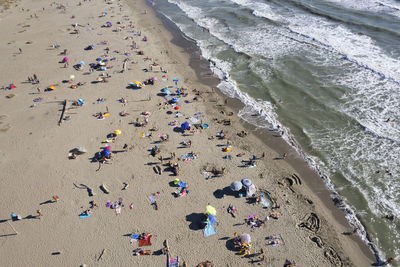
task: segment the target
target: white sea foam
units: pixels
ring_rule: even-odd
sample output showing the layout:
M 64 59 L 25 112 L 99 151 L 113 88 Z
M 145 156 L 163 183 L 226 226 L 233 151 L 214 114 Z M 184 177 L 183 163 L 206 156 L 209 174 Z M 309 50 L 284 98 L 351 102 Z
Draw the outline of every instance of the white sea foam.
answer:
M 327 132 L 323 135 L 313 132 L 303 132 L 311 138 L 314 149 L 327 153 L 327 163 L 325 164 L 318 158 L 307 155 L 294 140 L 289 129 L 285 129 L 285 138 L 298 152 L 324 179 L 334 198 L 340 198 L 330 180 L 325 174 L 337 169 L 344 173 L 351 183 L 356 186 L 363 182 L 373 184 L 368 175 L 375 167 L 369 162 L 379 162 L 384 166 L 390 166 L 394 162 L 399 162 L 399 150 L 393 150 L 393 140 L 399 137 L 399 129 L 389 124 L 382 124 L 383 118 L 392 117 L 399 117 L 398 85 L 387 79 L 382 81 L 381 77 L 392 77 L 396 81 L 400 76 L 395 67 L 400 61 L 387 55 L 367 36 L 360 36 L 341 26 L 312 17 L 298 14 L 288 18 L 289 26 L 275 29 L 268 25 L 260 25 L 255 29 L 248 30 L 240 29 L 232 29 L 215 18 L 203 18 L 205 14 L 202 10 L 174 0 L 168 1 L 177 4 L 196 24 L 209 30 L 210 34 L 227 45 L 217 49 L 210 40 L 196 40 L 202 51 L 203 56 L 215 62 L 215 66 L 211 64 L 211 68 L 221 81 L 218 87 L 228 95 L 238 97 L 246 106 L 237 114 L 243 119 L 259 127 L 270 128 L 281 124 L 277 119 L 274 106 L 268 102 L 255 99 L 238 89 L 237 83 L 228 77 L 232 67 L 230 63 L 216 57 L 216 50 L 229 46 L 236 51 L 244 54 L 272 59 L 285 55 L 289 55 L 309 44 L 322 48 L 313 52 L 324 54 L 328 51 L 336 56 L 334 61 L 325 56 L 323 64 L 342 64 L 348 69 L 354 69 L 351 64 L 357 64 L 358 69 L 333 81 L 336 85 L 348 88 L 350 92 L 342 97 L 343 106 L 338 106 L 340 112 L 346 114 L 384 139 L 378 142 L 375 136 L 362 131 L 354 132 L 354 126 L 344 130 L 345 134 Z M 391 185 L 389 180 L 383 180 L 383 186 L 360 188 L 361 192 L 369 202 L 371 210 L 377 215 L 381 215 L 391 210 L 396 216 L 400 216 L 397 203 L 399 188 Z M 346 202 L 340 202 L 341 208 L 347 211 L 346 216 L 351 223 L 361 229 L 362 237 L 368 244 L 364 229 Z M 379 202 L 376 198 L 377 193 L 385 199 Z M 255 72 L 264 77 L 263 73 L 251 66 Z M 337 60 L 339 54 L 345 57 L 344 61 Z M 398 166 L 393 166 L 394 173 L 399 173 Z M 377 111 L 379 104 L 388 107 Z M 182 24 L 179 27 L 185 32 L 186 26 Z M 385 94 L 390 96 L 387 102 L 384 98 Z M 277 19 L 269 14 L 269 20 Z M 388 157 L 386 153 L 391 153 L 395 156 Z M 373 90 L 378 86 L 380 93 Z M 249 1 L 234 0 L 247 3 L 249 6 Z M 261 116 L 251 116 L 258 112 Z M 338 137 L 329 139 L 332 135 Z M 343 156 L 347 155 L 351 160 Z
M 277 22 L 279 21 L 283 21 L 283 17 L 275 13 L 269 5 L 264 3 L 251 1 L 252 0 L 230 0 L 233 2 L 241 6 L 247 7 L 248 8 L 252 10 L 254 15 L 257 16 L 269 19 L 269 20 Z
M 335 3 L 347 8 L 363 11 L 378 12 L 382 12 L 389 13 L 393 15 L 398 16 L 400 17 L 400 6 L 398 2 L 387 0 L 375 1 L 377 0 L 363 0 L 359 1 L 345 0 L 329 0 L 329 2 Z

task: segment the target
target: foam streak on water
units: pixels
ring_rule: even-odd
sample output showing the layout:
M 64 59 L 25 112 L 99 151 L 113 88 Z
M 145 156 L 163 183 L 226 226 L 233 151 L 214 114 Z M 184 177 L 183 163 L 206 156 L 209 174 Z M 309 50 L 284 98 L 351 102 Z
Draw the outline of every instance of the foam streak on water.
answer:
M 338 205 L 345 210 L 347 219 L 355 226 L 359 227 L 363 238 L 367 242 L 364 229 L 356 216 L 360 218 L 383 253 L 400 260 L 400 181 L 396 180 L 400 173 L 400 124 L 396 121 L 400 116 L 400 48 L 396 43 L 400 34 L 400 3 L 393 0 L 364 0 L 357 2 L 346 0 L 286 0 L 282 1 L 242 0 L 219 1 L 215 0 L 153 0 L 156 9 L 177 25 L 182 32 L 197 43 L 204 57 L 210 60 L 210 68 L 221 81 L 218 87 L 229 96 L 238 98 L 246 105 L 237 115 L 258 127 L 270 129 L 280 125 L 286 130 L 285 138 L 325 181 Z M 396 219 L 390 224 L 381 217 L 392 213 Z

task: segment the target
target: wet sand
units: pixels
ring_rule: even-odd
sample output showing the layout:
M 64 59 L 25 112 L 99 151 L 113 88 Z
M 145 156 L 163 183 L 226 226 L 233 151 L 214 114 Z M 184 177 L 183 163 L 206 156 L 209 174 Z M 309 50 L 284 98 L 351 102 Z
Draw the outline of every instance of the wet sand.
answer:
M 204 61 L 191 60 L 196 54 L 179 46 L 184 43 L 175 39 L 144 1 L 130 2 L 130 6 L 121 1 L 79 1 L 53 2 L 41 1 L 22 1 L 1 15 L 0 33 L 3 37 L 0 47 L 2 59 L 0 88 L 14 82 L 17 88 L 0 90 L 0 134 L 5 141 L 0 146 L 2 177 L 0 191 L 0 257 L 6 266 L 50 265 L 65 266 L 95 265 L 100 266 L 165 266 L 166 256 L 160 253 L 164 240 L 168 240 L 171 257 L 178 256 L 191 267 L 209 259 L 216 266 L 252 266 L 260 256 L 240 257 L 230 241 L 234 233 L 250 233 L 252 240 L 252 252 L 257 255 L 262 249 L 265 254 L 262 265 L 282 266 L 287 258 L 300 266 L 367 266 L 373 262 L 372 254 L 367 255 L 355 236 L 345 236 L 340 233 L 349 230 L 340 212 L 322 197 L 327 195 L 321 181 L 316 187 L 318 177 L 280 140 L 254 130 L 237 119 L 237 109 L 230 110 L 230 105 L 238 106 L 232 99 L 225 106 L 224 98 L 212 89 L 216 79 L 210 77 Z M 263 209 L 260 204 L 249 204 L 245 197 L 237 197 L 229 188 L 230 183 L 249 177 L 257 187 L 259 192 L 270 193 L 271 199 L 279 207 Z M 206 238 L 199 227 L 207 203 L 217 209 L 217 234 Z M 174 78 L 179 78 L 178 87 L 186 88 L 188 95 L 178 101 L 182 117 L 175 117 L 176 111 L 164 98 L 161 89 L 166 87 L 175 92 Z M 108 164 L 100 164 L 92 159 L 104 148 L 107 135 L 118 129 L 122 132 L 111 145 L 114 156 Z M 145 247 L 155 254 L 148 256 L 133 256 L 139 244 L 130 242 L 130 234 L 152 233 L 151 246 Z M 189 195 L 175 198 L 174 176 L 167 164 L 170 159 L 181 165 L 178 178 L 189 185 Z M 193 117 L 209 125 L 208 129 L 184 134 L 179 125 Z M 278 219 L 269 218 L 264 227 L 252 229 L 243 220 L 254 213 L 263 219 L 275 212 L 280 214 Z M 157 77 L 156 85 L 147 85 L 138 90 L 129 89 L 129 82 L 146 80 Z M 107 60 L 108 70 L 89 72 L 89 63 L 95 63 L 99 57 Z M 210 171 L 213 167 L 228 170 L 222 177 L 204 178 L 203 171 Z M 67 153 L 76 146 L 85 146 L 88 152 L 72 160 Z M 266 157 L 256 160 L 256 167 L 249 168 L 244 164 L 253 154 L 259 157 L 263 152 Z M 267 237 L 276 234 L 285 242 L 278 246 L 270 246 Z M 107 202 L 122 201 L 121 214 L 106 206 Z M 199 153 L 196 159 L 185 162 L 182 156 L 193 151 Z M 226 211 L 231 203 L 239 210 L 235 218 Z M 109 110 L 110 116 L 99 121 L 94 115 Z M 34 85 L 26 79 L 35 73 L 41 82 Z M 63 50 L 67 49 L 68 67 L 61 63 Z M 148 112 L 148 124 L 137 128 L 136 119 L 141 123 L 145 121 L 144 112 Z M 149 199 L 152 194 L 157 198 L 158 210 L 154 209 Z M 82 219 L 78 216 L 88 209 L 93 210 L 90 217 Z M 81 72 L 72 68 L 82 60 L 86 63 Z M 154 158 L 149 151 L 157 145 L 161 152 Z M 22 220 L 10 221 L 11 212 L 22 216 Z M 180 143 L 189 138 L 193 144 L 188 149 Z M 228 140 L 232 145 L 232 151 L 222 152 Z M 217 139 L 216 132 L 225 131 L 226 139 Z M 162 134 L 170 135 L 168 142 L 159 142 Z M 72 106 L 79 98 L 84 100 L 84 106 Z M 275 160 L 283 153 L 289 153 L 285 160 Z M 99 81 L 103 75 L 111 75 L 105 83 Z M 77 88 L 70 88 L 78 82 L 87 83 Z M 121 74 L 125 58 L 129 64 Z M 113 27 L 101 27 L 111 20 Z M 54 91 L 43 91 L 51 85 L 55 87 Z M 236 134 L 244 131 L 249 134 L 240 137 Z M 139 48 L 131 48 L 133 40 Z M 85 186 L 90 187 L 94 195 L 90 194 Z M 93 200 L 98 206 L 90 209 Z M 67 111 L 62 116 L 64 102 Z M 122 110 L 130 114 L 119 116 Z M 91 44 L 95 49 L 84 50 Z M 123 97 L 128 103 L 118 102 Z M 176 120 L 177 126 L 168 125 Z M 177 158 L 169 159 L 174 152 Z M 168 73 L 161 72 L 160 66 Z M 136 54 L 142 50 L 144 55 Z

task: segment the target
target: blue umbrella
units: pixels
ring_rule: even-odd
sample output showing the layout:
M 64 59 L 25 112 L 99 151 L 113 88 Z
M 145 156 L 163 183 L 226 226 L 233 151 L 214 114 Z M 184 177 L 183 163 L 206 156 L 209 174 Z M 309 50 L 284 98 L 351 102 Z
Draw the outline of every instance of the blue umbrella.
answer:
M 82 66 L 86 64 L 84 63 L 86 62 L 82 61 L 80 63 Z
M 215 216 L 210 214 L 208 217 L 208 221 L 213 224 L 214 224 L 218 221 L 217 220 Z
M 172 99 L 173 102 L 178 102 L 179 100 L 179 98 L 175 98 L 177 97 L 173 98 Z
M 166 88 L 163 88 L 161 91 L 166 94 L 168 95 L 172 93 Z
M 181 123 L 181 128 L 184 128 L 182 129 L 186 130 L 190 129 L 190 125 L 187 121 L 185 122 L 182 124 Z
M 172 81 L 177 82 L 180 80 L 177 78 L 173 78 Z
M 103 150 L 101 154 L 103 157 L 107 157 L 112 153 L 108 150 Z
M 246 178 L 245 178 L 241 180 L 241 182 L 244 186 L 248 188 L 249 187 L 252 185 L 252 181 L 250 179 Z

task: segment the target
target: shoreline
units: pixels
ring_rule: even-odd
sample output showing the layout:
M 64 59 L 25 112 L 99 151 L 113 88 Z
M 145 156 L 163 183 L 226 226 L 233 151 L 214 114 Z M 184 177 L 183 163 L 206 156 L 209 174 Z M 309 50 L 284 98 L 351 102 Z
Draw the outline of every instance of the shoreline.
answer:
M 275 132 L 271 131 L 267 129 L 259 128 L 239 118 L 240 125 L 254 135 L 267 146 L 277 152 L 277 155 L 288 154 L 288 157 L 284 160 L 302 177 L 306 177 L 304 180 L 309 188 L 321 201 L 327 210 L 331 210 L 330 218 L 335 221 L 345 229 L 351 227 L 350 222 L 345 216 L 345 210 L 335 205 L 332 197 L 332 193 L 324 182 L 324 178 L 319 175 L 316 170 L 312 169 L 305 160 L 288 142 L 276 136 Z M 190 66 L 195 71 L 199 81 L 208 86 L 214 87 L 223 101 L 228 108 L 228 113 L 233 111 L 236 117 L 239 111 L 245 105 L 237 98 L 232 98 L 228 96 L 221 91 L 217 87 L 220 81 L 211 70 L 209 66 L 209 62 L 201 56 L 201 52 L 194 40 L 190 40 L 188 36 L 183 37 L 184 33 L 167 18 L 154 9 L 149 1 L 150 0 L 146 0 L 147 5 L 155 11 L 157 16 L 163 23 L 165 28 L 172 34 L 173 38 L 172 42 L 177 45 L 185 49 L 190 55 Z M 379 256 L 377 249 L 372 241 L 368 244 L 358 236 L 351 236 L 352 241 L 356 242 L 365 257 L 373 261 Z M 340 198 L 342 197 L 335 191 L 335 194 Z M 365 227 L 362 222 L 357 216 L 357 219 Z M 368 231 L 365 238 L 368 238 Z M 339 202 L 343 201 L 341 198 Z
M 277 155 L 288 154 L 288 157 L 284 160 L 302 177 L 306 177 L 304 180 L 309 188 L 321 201 L 327 210 L 333 211 L 329 216 L 345 229 L 350 227 L 350 222 L 346 219 L 344 210 L 335 205 L 331 196 L 333 192 L 328 189 L 322 177 L 314 170 L 307 163 L 290 144 L 281 138 L 276 136 L 276 133 L 267 129 L 259 128 L 241 119 L 238 120 L 244 128 L 253 134 L 267 146 L 277 152 Z M 197 75 L 200 81 L 206 85 L 214 87 L 228 108 L 228 112 L 233 111 L 236 117 L 240 109 L 245 105 L 237 98 L 232 98 L 226 95 L 217 88 L 220 81 L 212 72 L 210 68 L 207 60 L 202 58 L 200 50 L 193 40 L 188 40 L 180 35 L 184 35 L 179 28 L 161 14 L 155 10 L 157 17 L 159 17 L 168 31 L 174 36 L 175 44 L 184 48 L 187 52 L 191 54 L 190 59 L 190 65 Z M 371 241 L 369 245 L 360 238 L 357 234 L 356 238 L 352 235 L 351 239 L 356 242 L 363 254 L 371 260 L 375 260 L 375 256 L 380 257 L 374 254 L 370 246 L 375 244 Z M 148 6 L 154 9 L 148 1 L 146 1 Z M 377 248 L 374 247 L 375 252 L 378 253 Z M 205 68 L 210 72 L 205 73 Z M 341 196 L 334 192 L 339 198 Z M 199 55 L 202 59 L 197 59 Z M 362 224 L 362 221 L 358 221 Z
M 7 265 L 28 265 L 33 262 L 39 265 L 122 265 L 157 266 L 165 264 L 165 256 L 155 253 L 161 248 L 164 240 L 169 240 L 172 255 L 179 256 L 193 266 L 199 262 L 210 260 L 217 266 L 252 266 L 250 259 L 238 256 L 228 243 L 234 232 L 251 234 L 255 255 L 262 248 L 266 253 L 266 263 L 281 266 L 286 258 L 304 266 L 333 266 L 338 263 L 345 266 L 365 266 L 375 260 L 361 253 L 356 243 L 347 241 L 354 238 L 339 234 L 350 229 L 333 219 L 336 215 L 320 199 L 320 195 L 328 197 L 327 191 L 320 187 L 319 195 L 300 184 L 286 186 L 286 179 L 296 172 L 307 185 L 310 168 L 297 170 L 282 160 L 272 160 L 283 150 L 267 147 L 253 134 L 238 138 L 237 131 L 254 132 L 239 119 L 229 106 L 238 107 L 230 98 L 227 106 L 220 104 L 222 97 L 210 88 L 214 81 L 205 62 L 173 43 L 174 32 L 168 32 L 144 0 L 120 6 L 121 1 L 67 1 L 65 10 L 59 9 L 42 0 L 36 4 L 23 0 L 18 2 L 37 9 L 37 18 L 17 7 L 11 7 L 7 18 L 12 28 L 0 28 L 5 40 L 0 46 L 7 67 L 1 67 L 6 78 L 1 85 L 13 82 L 18 86 L 12 93 L 6 90 L 0 92 L 3 101 L 0 111 L 2 125 L 11 125 L 0 132 L 10 142 L 0 145 L 1 163 L 5 171 L 0 190 L 0 235 L 7 235 L 0 239 L 0 256 Z M 263 228 L 253 230 L 242 221 L 248 214 L 255 214 L 264 217 L 273 212 L 224 191 L 234 181 L 249 176 L 261 192 L 271 191 L 279 202 L 279 220 L 269 220 Z M 148 153 L 158 143 L 162 154 L 167 159 L 172 152 L 180 156 L 191 151 L 200 152 L 199 157 L 188 162 L 180 161 L 182 168 L 178 177 L 190 185 L 190 194 L 181 198 L 174 197 L 173 175 L 165 162 Z M 179 104 L 184 117 L 175 117 L 173 107 L 166 102 L 160 93 L 162 87 L 174 88 L 173 77 L 180 78 L 179 86 L 187 88 L 188 98 L 183 98 Z M 83 60 L 88 64 L 100 56 L 108 59 L 110 77 L 107 83 L 97 82 L 102 72 L 76 71 L 70 66 Z M 218 226 L 216 235 L 205 238 L 197 225 L 208 202 L 217 209 Z M 205 114 L 198 117 L 210 126 L 197 134 L 182 135 L 180 127 L 169 126 L 168 121 L 177 120 L 179 125 L 189 116 L 200 112 Z M 118 128 L 123 132 L 111 145 L 114 156 L 110 164 L 97 165 L 91 158 L 104 146 L 104 137 Z M 155 254 L 145 257 L 131 255 L 138 245 L 128 241 L 132 233 L 150 232 L 153 237 L 150 248 Z M 265 152 L 265 158 L 258 160 L 256 168 L 243 168 L 241 158 L 234 156 L 240 152 L 248 156 Z M 24 77 L 38 73 L 41 87 L 56 84 L 57 90 L 37 93 L 35 85 L 24 82 Z M 223 159 L 228 155 L 220 150 L 227 141 L 215 139 L 215 132 L 225 130 L 227 138 L 233 145 L 232 160 Z M 227 175 L 205 180 L 202 171 L 213 166 L 227 168 Z M 144 81 L 152 76 L 159 78 L 155 85 L 147 85 L 140 90 L 127 89 L 127 84 L 135 80 Z M 83 107 L 68 107 L 66 111 L 68 118 L 58 125 L 63 102 L 70 104 L 78 98 L 85 99 Z M 89 152 L 75 159 L 68 159 L 67 152 L 77 145 L 84 145 Z M 266 245 L 265 237 L 274 234 L 282 235 L 285 242 L 282 246 L 274 247 Z M 151 62 L 157 62 L 167 71 L 168 81 L 161 81 L 162 71 L 143 71 Z M 124 204 L 120 215 L 104 207 L 106 203 L 118 200 Z M 82 220 L 79 216 L 92 200 L 98 203 L 89 217 Z M 63 83 L 73 73 L 76 81 L 84 81 L 86 85 L 78 89 L 71 89 L 69 82 Z M 63 49 L 67 49 L 72 64 L 64 68 L 59 63 Z M 135 126 L 135 118 L 142 121 L 146 112 L 150 113 L 148 127 Z M 238 209 L 238 217 L 234 218 L 225 211 L 232 202 Z M 111 116 L 98 121 L 92 115 L 110 109 Z M 159 209 L 154 210 L 147 197 L 157 194 Z M 10 211 L 24 216 L 23 221 L 9 221 Z M 19 234 L 10 237 L 6 222 L 13 224 Z M 74 184 L 90 185 L 95 195 L 91 195 Z M 186 137 L 193 141 L 192 148 L 185 148 L 180 145 Z M 152 127 L 159 128 L 152 138 L 142 138 Z M 124 59 L 128 59 L 130 67 L 124 72 L 119 72 Z M 169 141 L 159 143 L 158 134 L 169 134 Z M 310 232 L 301 225 L 309 225 L 307 217 L 316 223 Z M 138 43 L 140 49 L 130 49 L 131 38 Z M 108 20 L 113 21 L 114 27 L 100 27 Z M 80 33 L 74 33 L 71 24 L 79 24 Z M 39 207 L 44 215 L 37 218 L 33 214 Z M 143 50 L 146 57 L 151 57 L 150 62 L 135 52 Z M 196 64 L 203 68 L 198 78 L 195 72 Z M 52 42 L 60 43 L 61 49 L 51 48 Z M 130 113 L 126 118 L 117 114 L 124 110 Z M 93 51 L 83 49 L 91 44 L 95 45 Z M 41 100 L 37 105 L 31 102 L 40 96 Z M 198 101 L 182 103 L 196 96 Z M 118 101 L 121 97 L 129 100 L 126 104 Z M 201 75 L 207 75 L 206 83 L 202 83 Z M 230 120 L 231 125 L 223 125 L 222 120 Z M 99 15 L 105 11 L 109 13 L 106 18 Z M 56 193 L 57 201 L 48 201 Z M 119 25 L 126 27 L 119 31 L 115 28 Z M 147 36 L 149 41 L 142 41 L 142 36 Z M 105 104 L 95 99 L 104 98 Z M 129 21 L 133 21 L 134 27 L 129 27 Z M 293 157 L 290 151 L 288 161 Z M 130 184 L 128 190 L 123 184 Z M 20 46 L 23 52 L 17 52 Z

